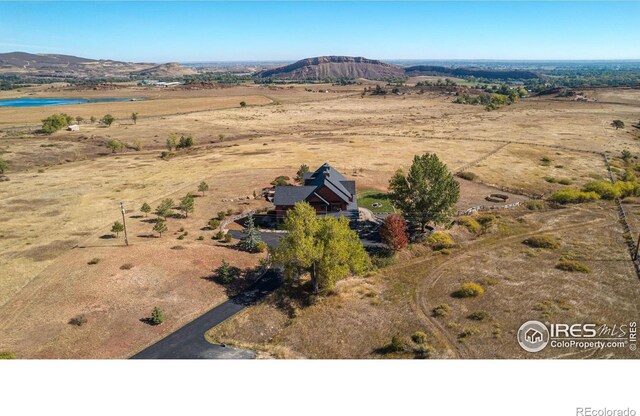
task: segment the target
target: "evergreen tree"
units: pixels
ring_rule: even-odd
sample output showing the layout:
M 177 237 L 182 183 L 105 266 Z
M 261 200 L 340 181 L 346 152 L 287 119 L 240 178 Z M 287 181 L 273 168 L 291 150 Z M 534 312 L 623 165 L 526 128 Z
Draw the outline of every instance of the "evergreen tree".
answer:
M 151 322 L 155 325 L 159 325 L 163 323 L 165 319 L 163 311 L 157 307 L 154 307 L 154 308 L 151 315 Z
M 174 203 L 172 199 L 166 198 L 160 204 L 156 209 L 156 215 L 165 219 L 169 216 L 172 215 L 172 210 Z
M 235 274 L 233 269 L 223 258 L 222 263 L 220 267 L 217 272 L 220 282 L 224 284 L 228 284 L 232 282 L 235 276 Z
M 617 129 L 615 130 L 621 129 L 619 128 L 624 128 L 625 125 L 623 121 L 618 119 L 612 121 L 611 125 Z
M 246 223 L 246 227 L 241 238 L 239 242 L 239 247 L 244 250 L 251 253 L 257 252 L 259 243 L 262 241 L 260 237 L 259 233 L 254 223 L 253 215 L 249 215 Z
M 124 232 L 124 228 L 123 224 L 118 221 L 115 221 L 111 229 L 111 232 L 116 233 L 116 237 L 118 237 L 120 232 Z
M 149 204 L 145 202 L 144 202 L 140 209 L 145 215 L 146 218 L 147 214 L 151 212 L 151 208 Z
M 188 194 L 180 200 L 179 208 L 184 214 L 186 219 L 188 217 L 188 213 L 194 211 L 194 207 L 195 201 L 193 195 L 189 194 Z
M 163 233 L 167 231 L 167 227 L 164 219 L 158 218 L 155 224 L 154 223 L 153 231 L 158 232 L 158 233 L 160 236 L 161 237 Z
M 209 188 L 208 184 L 206 182 L 202 181 L 199 185 L 198 187 L 198 191 L 201 192 L 202 192 L 203 197 L 205 194 L 205 190 L 206 192 Z
M 305 164 L 302 164 L 297 172 L 297 174 L 295 180 L 297 183 L 302 184 L 304 181 L 304 175 L 310 171 L 309 166 Z

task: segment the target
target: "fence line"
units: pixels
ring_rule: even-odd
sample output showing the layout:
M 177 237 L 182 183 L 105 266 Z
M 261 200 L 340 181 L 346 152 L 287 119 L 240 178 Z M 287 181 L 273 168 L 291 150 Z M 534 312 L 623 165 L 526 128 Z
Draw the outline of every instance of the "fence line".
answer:
M 628 219 L 620 198 L 616 197 L 615 199 L 619 220 L 623 228 L 625 241 L 628 247 L 631 258 L 638 277 L 640 280 L 640 259 L 635 257 L 635 252 L 637 243 L 632 234 Z M 606 154 L 602 153 L 608 173 L 610 182 L 614 184 L 615 182 L 608 158 Z

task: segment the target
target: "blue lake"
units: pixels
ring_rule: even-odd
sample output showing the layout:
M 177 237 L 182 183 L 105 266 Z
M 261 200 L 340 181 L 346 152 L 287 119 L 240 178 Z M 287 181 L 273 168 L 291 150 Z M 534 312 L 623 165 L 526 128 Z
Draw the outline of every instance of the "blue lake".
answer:
M 142 99 L 136 98 L 135 99 L 129 98 L 98 98 L 94 99 L 74 98 L 18 98 L 14 99 L 0 99 L 0 107 L 32 107 L 51 106 L 75 104 L 80 104 L 105 102 L 138 101 Z

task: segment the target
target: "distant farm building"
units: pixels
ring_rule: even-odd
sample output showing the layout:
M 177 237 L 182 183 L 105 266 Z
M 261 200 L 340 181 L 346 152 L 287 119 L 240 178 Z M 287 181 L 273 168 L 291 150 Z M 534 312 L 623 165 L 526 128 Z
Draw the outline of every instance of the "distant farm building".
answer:
M 69 125 L 67 128 L 68 131 L 79 131 L 80 129 L 79 125 L 77 124 L 71 124 L 73 125 Z
M 355 181 L 348 180 L 326 162 L 314 172 L 305 174 L 303 186 L 275 186 L 274 203 L 276 207 L 276 218 L 281 219 L 286 215 L 287 210 L 292 208 L 298 202 L 305 201 L 315 208 L 318 215 L 328 215 L 345 216 L 349 218 L 357 218 L 358 212 Z

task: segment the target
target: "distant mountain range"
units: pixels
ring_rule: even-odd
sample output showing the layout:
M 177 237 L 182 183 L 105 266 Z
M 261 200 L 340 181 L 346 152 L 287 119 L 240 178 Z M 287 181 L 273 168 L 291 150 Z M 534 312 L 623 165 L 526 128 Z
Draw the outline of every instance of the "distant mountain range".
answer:
M 254 72 L 254 76 L 265 79 L 318 80 L 356 79 L 361 78 L 376 80 L 424 75 L 460 77 L 473 76 L 480 78 L 499 79 L 524 79 L 539 78 L 533 71 L 512 69 L 507 70 L 469 67 L 450 67 L 429 65 L 403 66 L 360 57 L 338 56 L 322 56 L 302 60 L 286 65 Z M 21 52 L 0 53 L 0 75 L 30 76 L 34 77 L 91 79 L 102 78 L 126 78 L 130 76 L 153 78 L 176 78 L 211 71 L 211 69 L 186 66 L 176 63 L 157 64 L 153 63 L 136 63 L 108 60 L 98 60 L 59 54 L 33 54 Z

